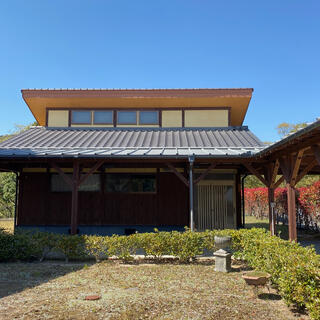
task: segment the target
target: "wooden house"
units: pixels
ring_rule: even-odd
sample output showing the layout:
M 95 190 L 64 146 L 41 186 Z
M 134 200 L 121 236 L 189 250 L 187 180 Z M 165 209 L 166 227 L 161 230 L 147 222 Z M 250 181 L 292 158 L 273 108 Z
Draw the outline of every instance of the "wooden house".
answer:
M 252 94 L 253 89 L 207 89 L 97 90 L 63 89 L 43 90 L 22 90 L 22 96 L 40 126 L 31 128 L 0 144 L 0 170 L 17 172 L 17 201 L 15 223 L 17 228 L 31 229 L 74 234 L 127 234 L 151 231 L 155 228 L 162 230 L 183 230 L 187 226 L 194 230 L 238 228 L 244 225 L 244 212 L 241 197 L 241 178 L 248 174 L 254 174 L 270 188 L 270 202 L 274 188 L 281 182 L 303 173 L 320 171 L 317 161 L 317 144 L 309 145 L 315 166 L 308 167 L 308 160 L 299 162 L 299 168 L 295 169 L 300 148 L 293 150 L 287 160 L 283 148 L 289 148 L 295 137 L 283 144 L 266 147 L 243 123 Z M 293 165 L 286 176 L 283 171 Z M 280 173 L 284 176 L 277 180 Z

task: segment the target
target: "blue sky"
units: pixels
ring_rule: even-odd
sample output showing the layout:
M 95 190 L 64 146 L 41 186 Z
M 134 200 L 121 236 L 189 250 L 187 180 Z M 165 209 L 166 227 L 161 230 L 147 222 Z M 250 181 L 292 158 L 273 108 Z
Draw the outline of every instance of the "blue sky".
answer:
M 11 131 L 15 124 L 28 124 L 34 120 L 19 92 L 23 88 L 217 88 L 251 87 L 255 89 L 245 122 L 254 133 L 264 141 L 273 141 L 279 139 L 275 127 L 282 122 L 314 121 L 320 114 L 320 0 L 241 1 L 237 0 L 222 1 L 206 0 L 133 1 L 109 0 L 65 1 L 37 0 L 2 0 L 0 4 L 0 135 Z

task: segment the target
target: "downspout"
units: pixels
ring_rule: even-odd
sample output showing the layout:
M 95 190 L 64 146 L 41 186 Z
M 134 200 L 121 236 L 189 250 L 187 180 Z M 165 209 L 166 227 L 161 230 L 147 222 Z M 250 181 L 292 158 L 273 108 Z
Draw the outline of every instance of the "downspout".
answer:
M 190 230 L 193 231 L 194 231 L 194 210 L 193 205 L 194 207 L 193 194 L 193 165 L 195 160 L 195 156 L 193 155 L 192 155 L 188 157 L 189 163 L 189 192 L 190 210 Z
M 242 226 L 244 229 L 245 225 L 245 209 L 244 192 L 244 182 L 245 178 L 249 175 L 247 174 L 245 174 L 241 179 L 241 191 L 242 195 L 241 199 L 242 211 Z

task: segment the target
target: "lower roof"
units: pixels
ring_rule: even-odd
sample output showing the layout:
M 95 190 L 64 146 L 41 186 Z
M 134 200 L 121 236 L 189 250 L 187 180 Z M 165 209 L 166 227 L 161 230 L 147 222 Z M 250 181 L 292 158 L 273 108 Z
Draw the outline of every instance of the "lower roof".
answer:
M 0 158 L 89 158 L 115 158 L 161 158 L 166 157 L 183 158 L 193 155 L 197 157 L 213 158 L 246 157 L 253 155 L 264 149 L 265 145 L 246 127 L 214 128 L 58 128 L 34 127 L 17 135 L 10 139 L 0 143 Z

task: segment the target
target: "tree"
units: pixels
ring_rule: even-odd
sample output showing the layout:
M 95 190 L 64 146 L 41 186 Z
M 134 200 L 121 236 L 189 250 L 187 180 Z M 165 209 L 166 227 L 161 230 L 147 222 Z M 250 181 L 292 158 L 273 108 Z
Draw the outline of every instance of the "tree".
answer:
M 295 124 L 284 122 L 282 123 L 280 123 L 276 128 L 278 133 L 282 138 L 299 130 L 307 126 L 308 124 L 305 122 Z
M 5 172 L 0 174 L 0 218 L 4 218 L 13 217 L 14 213 L 15 201 L 15 193 L 16 177 L 14 173 L 9 172 Z
M 13 217 L 14 213 L 15 202 L 16 180 L 16 175 L 11 172 L 1 172 L 0 175 L 0 218 L 4 218 Z M 14 133 L 0 136 L 0 142 L 4 141 L 28 129 L 32 126 L 38 124 L 35 122 L 27 126 L 19 125 L 15 125 Z

